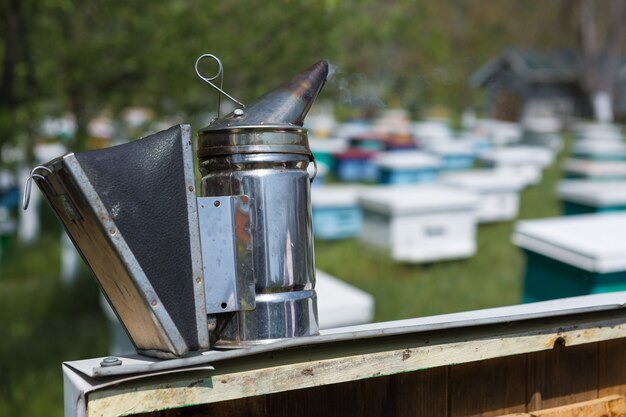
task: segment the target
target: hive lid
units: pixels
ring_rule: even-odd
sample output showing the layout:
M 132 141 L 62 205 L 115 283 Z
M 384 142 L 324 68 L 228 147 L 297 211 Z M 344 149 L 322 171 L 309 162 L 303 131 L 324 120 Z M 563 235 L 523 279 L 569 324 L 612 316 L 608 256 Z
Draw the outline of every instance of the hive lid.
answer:
M 311 192 L 311 200 L 313 208 L 330 207 L 339 207 L 354 206 L 358 204 L 358 198 L 359 194 L 370 187 L 359 185 L 338 184 L 336 185 L 325 185 L 317 187 L 312 187 Z
M 626 205 L 626 181 L 604 181 L 582 180 L 567 180 L 559 183 L 557 190 L 557 194 L 561 200 L 572 202 L 579 203 L 595 207 L 603 207 L 621 205 Z
M 509 192 L 517 192 L 523 189 L 527 184 L 527 180 L 521 176 L 503 170 L 493 169 L 486 169 L 482 170 L 476 170 L 447 173 L 442 174 L 439 179 L 444 184 L 456 187 L 464 188 L 472 191 L 483 192 L 496 192 L 500 191 Z
M 446 141 L 439 141 L 431 143 L 426 146 L 427 151 L 440 156 L 455 155 L 470 156 L 474 155 L 473 144 L 466 140 L 448 140 Z
M 593 155 L 602 155 L 609 154 L 616 157 L 626 155 L 626 144 L 618 141 L 597 140 L 591 139 L 586 139 L 584 140 L 580 140 L 575 142 L 572 147 L 572 152 L 576 154 Z
M 389 169 L 409 169 L 432 168 L 438 168 L 441 166 L 441 162 L 438 157 L 425 152 L 417 151 L 392 151 L 377 154 L 374 160 L 376 165 Z
M 626 213 L 582 215 L 521 221 L 516 224 L 513 236 L 513 242 L 520 247 L 591 272 L 608 273 L 626 270 Z
M 552 162 L 554 155 L 552 151 L 541 147 L 519 146 L 506 148 L 494 149 L 486 151 L 480 154 L 480 159 L 486 161 L 498 164 L 525 165 L 533 165 L 546 166 Z
M 589 176 L 626 176 L 626 162 L 620 161 L 597 161 L 573 159 L 570 159 L 565 161 L 563 168 L 566 172 Z
M 359 201 L 361 206 L 373 211 L 394 215 L 413 214 L 427 212 L 442 212 L 458 210 L 474 210 L 478 204 L 479 198 L 477 194 L 439 185 L 398 185 L 396 186 L 381 186 L 373 187 L 360 194 Z

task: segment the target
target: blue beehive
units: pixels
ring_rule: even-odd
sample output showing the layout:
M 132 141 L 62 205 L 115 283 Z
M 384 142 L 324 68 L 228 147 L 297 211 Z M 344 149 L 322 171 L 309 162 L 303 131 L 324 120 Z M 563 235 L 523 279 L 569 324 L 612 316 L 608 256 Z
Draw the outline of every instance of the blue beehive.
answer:
M 313 233 L 316 238 L 328 240 L 342 239 L 354 237 L 358 235 L 361 228 L 362 220 L 361 210 L 358 203 L 358 196 L 362 187 L 357 185 L 341 185 L 337 184 L 312 188 L 311 192 Z
M 561 182 L 557 189 L 557 195 L 563 203 L 563 211 L 564 215 L 583 214 L 617 211 L 626 211 L 626 181 L 604 181 L 582 180 L 567 180 Z
M 443 141 L 431 143 L 427 147 L 428 152 L 440 158 L 442 170 L 466 170 L 473 167 L 475 159 L 475 152 L 472 148 L 471 144 L 465 141 L 447 140 L 449 141 Z
M 609 213 L 603 214 L 580 215 L 537 220 L 521 221 L 516 224 L 513 240 L 516 245 L 523 249 L 526 255 L 526 267 L 524 275 L 523 302 L 530 302 L 589 294 L 626 290 L 626 213 Z
M 626 161 L 597 161 L 577 159 L 570 159 L 564 162 L 563 168 L 566 178 L 575 179 L 585 179 L 603 181 L 626 180 Z
M 326 172 L 330 172 L 334 169 L 335 163 L 335 155 L 344 151 L 348 148 L 347 140 L 336 138 L 321 139 L 309 138 L 309 145 L 318 166 L 324 165 L 326 168 Z
M 349 149 L 335 155 L 335 163 L 334 172 L 335 176 L 338 180 L 346 182 L 363 181 L 375 181 L 378 177 L 378 170 L 376 165 L 373 160 L 375 152 L 358 149 Z
M 428 183 L 433 182 L 436 180 L 441 164 L 440 159 L 427 153 L 418 151 L 396 151 L 392 152 L 379 153 L 374 160 L 378 168 L 378 182 L 381 184 L 405 184 Z

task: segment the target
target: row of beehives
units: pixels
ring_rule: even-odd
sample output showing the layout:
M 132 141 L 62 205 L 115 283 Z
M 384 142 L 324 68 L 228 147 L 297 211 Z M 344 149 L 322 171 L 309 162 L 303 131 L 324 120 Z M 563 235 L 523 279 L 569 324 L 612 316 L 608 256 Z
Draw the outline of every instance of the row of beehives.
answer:
M 517 217 L 521 190 L 529 184 L 528 177 L 518 173 L 526 171 L 527 167 L 514 167 L 474 170 L 439 174 L 438 180 L 431 183 L 371 186 L 351 184 L 340 184 L 312 187 L 312 214 L 314 235 L 319 239 L 339 239 L 357 237 L 365 244 L 387 250 L 393 259 L 410 262 L 429 262 L 446 259 L 457 259 L 473 255 L 476 249 L 475 239 L 477 223 L 483 223 L 512 220 Z
M 455 138 L 445 124 L 437 122 L 422 122 L 414 131 L 413 140 L 404 143 L 404 148 L 388 146 L 392 142 L 397 145 L 400 141 L 388 132 L 386 136 L 375 130 L 357 132 L 353 129 L 340 129 L 338 135 L 350 138 L 312 141 L 312 148 L 316 157 L 318 168 L 325 166 L 333 172 L 336 179 L 353 184 L 324 185 L 323 180 L 316 178 L 312 191 L 313 227 L 317 239 L 338 239 L 358 236 L 366 244 L 387 249 L 393 259 L 412 262 L 426 262 L 471 256 L 476 250 L 475 237 L 476 223 L 512 220 L 517 217 L 520 192 L 524 187 L 538 183 L 542 177 L 542 170 L 551 163 L 560 144 L 553 134 L 544 133 L 540 146 L 519 143 L 522 138 L 536 138 L 537 135 L 523 135 L 517 124 L 492 122 L 487 129 L 474 129 L 472 134 Z M 377 186 L 354 185 L 354 182 L 378 182 Z M 477 159 L 484 169 L 472 170 Z
M 360 121 L 337 124 L 327 115 L 319 120 L 308 118 L 307 122 L 312 132 L 310 143 L 317 165 L 317 179 L 314 184 L 322 184 L 329 173 L 339 182 L 376 182 L 384 184 L 412 183 L 431 180 L 439 171 L 470 170 L 477 162 L 486 167 L 496 167 L 502 165 L 528 165 L 524 159 L 539 159 L 539 164 L 552 157 L 552 152 L 559 149 L 562 142 L 561 137 L 556 130 L 560 126 L 523 127 L 518 123 L 484 119 L 464 123 L 461 132 L 454 132 L 445 120 L 432 120 L 417 122 L 410 121 L 406 113 L 400 110 L 388 110 L 372 122 Z M 533 167 L 526 172 L 532 182 L 537 182 L 540 171 Z
M 588 124 L 575 130 L 571 157 L 563 166 L 566 179 L 558 184 L 556 192 L 563 205 L 564 216 L 544 219 L 521 221 L 516 224 L 513 241 L 525 251 L 527 261 L 524 276 L 523 298 L 525 302 L 612 291 L 626 290 L 626 230 L 626 149 L 619 128 L 615 126 Z

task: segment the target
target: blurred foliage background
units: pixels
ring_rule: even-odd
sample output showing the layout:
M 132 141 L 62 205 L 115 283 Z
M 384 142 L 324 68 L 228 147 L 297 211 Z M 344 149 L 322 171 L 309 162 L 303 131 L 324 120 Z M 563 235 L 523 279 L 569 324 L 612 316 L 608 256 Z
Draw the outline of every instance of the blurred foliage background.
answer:
M 575 1 L 562 0 L 549 2 L 505 0 L 494 2 L 467 0 L 376 1 L 298 0 L 211 2 L 196 0 L 149 1 L 145 0 L 4 0 L 0 5 L 1 60 L 0 89 L 0 147 L 7 141 L 22 141 L 27 148 L 36 136 L 37 123 L 42 117 L 71 112 L 76 119 L 78 131 L 71 149 L 85 148 L 87 121 L 105 110 L 115 115 L 127 106 L 136 105 L 152 108 L 157 114 L 179 115 L 188 121 L 215 108 L 215 92 L 195 77 L 193 65 L 200 53 L 211 52 L 220 57 L 225 67 L 225 89 L 244 102 L 256 97 L 287 77 L 320 59 L 328 59 L 335 67 L 335 77 L 325 89 L 322 98 L 332 99 L 345 107 L 344 116 L 371 106 L 404 107 L 417 118 L 434 107 L 443 106 L 456 114 L 465 107 L 478 104 L 477 93 L 468 86 L 467 79 L 471 72 L 510 45 L 544 48 L 573 46 L 578 42 Z M 207 74 L 216 68 L 206 68 Z

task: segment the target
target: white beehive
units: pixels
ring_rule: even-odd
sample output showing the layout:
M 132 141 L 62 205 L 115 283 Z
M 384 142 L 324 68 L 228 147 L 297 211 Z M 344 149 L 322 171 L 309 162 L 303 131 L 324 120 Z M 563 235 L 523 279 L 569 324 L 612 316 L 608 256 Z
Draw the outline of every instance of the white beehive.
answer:
M 417 185 L 413 186 L 375 187 L 361 194 L 359 199 L 363 212 L 363 225 L 359 239 L 366 244 L 389 252 L 393 259 L 401 261 L 421 263 L 447 259 L 467 258 L 475 253 L 476 210 L 478 202 L 478 195 L 448 187 L 437 185 Z
M 546 148 L 526 146 L 517 146 L 515 147 L 493 149 L 480 154 L 479 159 L 482 163 L 488 167 L 499 169 L 505 169 L 512 172 L 515 175 L 526 178 L 529 184 L 536 184 L 540 182 L 542 177 L 542 169 L 554 161 L 554 152 Z
M 477 219 L 479 223 L 483 223 L 510 220 L 516 218 L 519 210 L 520 192 L 526 185 L 525 179 L 502 170 L 486 170 L 465 171 L 461 172 L 444 174 L 440 179 L 440 182 L 449 186 L 473 192 L 480 196 L 477 211 Z
M 493 145 L 498 146 L 506 145 L 519 142 L 521 139 L 522 129 L 519 123 L 492 119 L 480 119 L 476 121 L 475 133 L 486 136 Z
M 326 329 L 370 323 L 373 318 L 374 312 L 374 297 L 366 292 L 350 285 L 324 272 L 316 270 L 316 284 L 315 288 L 317 296 L 319 325 L 321 329 Z
M 415 122 L 412 125 L 412 132 L 419 144 L 423 145 L 434 142 L 451 139 L 454 134 L 448 123 L 444 121 L 434 120 Z

